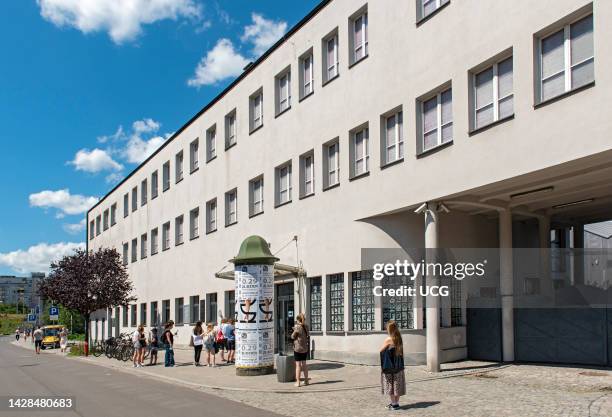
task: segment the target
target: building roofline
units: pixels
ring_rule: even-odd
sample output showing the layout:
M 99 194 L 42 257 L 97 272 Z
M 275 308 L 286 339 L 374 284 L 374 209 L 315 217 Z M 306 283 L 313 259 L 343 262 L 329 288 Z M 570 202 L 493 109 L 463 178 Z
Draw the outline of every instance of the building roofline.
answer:
M 273 45 L 254 62 L 248 65 L 241 74 L 199 111 L 193 116 L 174 133 L 166 141 L 116 185 L 101 198 L 97 203 L 87 210 L 86 217 L 87 222 L 90 212 L 100 205 L 110 195 L 134 175 L 155 156 L 204 113 L 218 102 L 243 80 L 249 74 L 269 56 L 318 13 L 333 0 L 323 0 L 314 8 L 307 15 L 291 28 Z M 86 233 L 89 226 L 87 223 L 86 228 Z M 85 240 L 88 241 L 88 235 Z

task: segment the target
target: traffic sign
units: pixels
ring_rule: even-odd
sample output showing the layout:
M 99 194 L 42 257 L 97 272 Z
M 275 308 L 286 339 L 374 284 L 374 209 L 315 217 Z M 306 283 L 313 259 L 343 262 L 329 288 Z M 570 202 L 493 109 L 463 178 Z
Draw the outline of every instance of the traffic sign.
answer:
M 34 314 L 28 314 L 28 316 L 27 321 L 30 322 L 36 322 L 36 315 Z
M 53 306 L 49 308 L 49 319 L 57 321 L 59 318 L 59 307 L 55 307 Z

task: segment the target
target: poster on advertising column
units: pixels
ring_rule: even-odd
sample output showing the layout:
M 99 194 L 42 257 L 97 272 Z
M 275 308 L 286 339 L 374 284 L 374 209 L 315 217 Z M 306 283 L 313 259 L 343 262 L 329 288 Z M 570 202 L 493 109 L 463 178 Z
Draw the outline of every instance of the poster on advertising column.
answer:
M 235 268 L 236 312 L 237 317 L 236 328 L 236 366 L 248 368 L 253 367 L 271 366 L 274 362 L 274 320 L 274 300 L 273 265 L 240 265 Z

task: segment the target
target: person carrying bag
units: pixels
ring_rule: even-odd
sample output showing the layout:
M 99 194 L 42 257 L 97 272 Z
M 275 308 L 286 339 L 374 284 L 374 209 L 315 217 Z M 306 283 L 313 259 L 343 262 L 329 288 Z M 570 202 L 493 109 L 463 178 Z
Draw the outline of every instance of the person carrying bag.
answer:
M 389 396 L 391 401 L 386 407 L 391 410 L 397 410 L 400 408 L 399 403 L 399 397 L 406 394 L 406 386 L 404 370 L 403 347 L 403 343 L 401 335 L 395 321 L 390 320 L 387 325 L 388 336 L 383 343 L 380 349 L 381 373 L 381 394 Z

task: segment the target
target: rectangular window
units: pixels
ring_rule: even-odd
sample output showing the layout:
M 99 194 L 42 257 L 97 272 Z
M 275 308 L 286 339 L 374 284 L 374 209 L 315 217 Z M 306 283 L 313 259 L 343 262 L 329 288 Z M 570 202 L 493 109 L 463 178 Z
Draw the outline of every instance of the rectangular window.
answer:
M 351 132 L 351 147 L 350 151 L 351 155 L 351 178 L 353 178 L 366 173 L 369 171 L 369 130 L 367 126 Z
M 474 130 L 510 116 L 513 114 L 513 58 L 510 57 L 495 63 L 491 66 L 473 75 L 473 95 L 474 108 L 472 112 Z
M 216 156 L 216 125 L 214 125 L 206 131 L 206 146 L 207 162 L 215 158 Z
M 337 140 L 323 146 L 323 155 L 324 159 L 323 164 L 323 187 L 326 189 L 339 184 L 340 179 L 339 174 L 339 143 Z
M 132 190 L 131 194 L 132 204 L 132 212 L 136 211 L 138 207 L 138 191 L 137 187 L 134 187 Z
M 216 293 L 207 294 L 208 307 L 207 322 L 212 323 L 216 323 L 217 321 L 217 293 Z
M 236 110 L 234 110 L 225 116 L 225 144 L 226 150 L 237 143 L 236 120 Z
M 429 99 L 421 101 L 421 137 L 420 139 L 422 150 L 426 151 L 441 145 L 452 141 L 452 129 L 453 125 L 452 110 L 452 89 L 449 88 L 438 93 Z
M 300 98 L 302 99 L 313 93 L 314 89 L 314 80 L 313 59 L 313 55 L 311 50 L 307 54 L 303 55 L 300 59 L 299 65 L 300 77 Z
M 151 178 L 151 199 L 157 198 L 158 194 L 158 172 L 157 170 L 152 173 Z
M 183 234 L 184 219 L 182 215 L 175 218 L 175 246 L 181 245 L 184 241 Z
M 175 299 L 175 320 L 174 320 L 176 325 L 180 325 L 184 324 L 184 297 L 180 297 Z
M 180 151 L 175 157 L 175 183 L 176 183 L 180 182 L 183 178 L 183 151 Z
M 163 186 L 163 192 L 167 191 L 170 187 L 170 161 L 167 161 L 163 166 L 162 178 Z
M 170 247 L 170 222 L 166 222 L 162 227 L 162 250 L 168 250 Z
M 201 299 L 199 303 L 199 321 L 201 321 L 204 323 L 206 323 L 206 303 L 205 299 Z
M 129 193 L 125 193 L 127 194 L 124 194 L 123 203 L 124 213 L 124 218 L 128 216 L 129 214 Z
M 276 111 L 277 115 L 287 110 L 291 107 L 291 74 L 290 70 L 286 70 L 275 78 L 276 88 Z
M 351 59 L 352 63 L 357 63 L 368 55 L 368 15 L 366 11 L 351 20 L 351 26 L 352 50 L 352 55 Z
M 338 40 L 338 35 L 336 30 L 334 33 L 323 40 L 323 49 L 324 53 L 323 55 L 324 73 L 324 81 L 325 83 L 330 81 L 339 75 L 339 63 Z
M 309 299 L 309 308 L 310 326 L 312 331 L 322 331 L 322 287 L 321 278 L 319 277 L 317 278 L 312 278 L 309 280 L 310 284 Z
M 143 206 L 147 204 L 148 194 L 148 188 L 147 179 L 145 178 L 141 183 L 141 206 Z
M 190 211 L 190 218 L 189 227 L 190 235 L 190 239 L 194 239 L 198 237 L 199 235 L 199 208 L 195 208 Z
M 103 212 L 103 230 L 107 230 L 109 227 L 109 211 L 108 209 Z
M 167 300 L 162 300 L 162 324 L 163 324 L 167 323 L 170 319 L 170 301 L 169 299 Z
M 237 189 L 235 189 L 225 193 L 225 225 L 228 226 L 237 223 Z
M 253 94 L 250 98 L 250 131 L 253 131 L 263 125 L 263 91 L 260 89 L 257 93 Z
M 330 303 L 329 307 L 330 331 L 344 331 L 344 277 L 342 273 L 338 274 L 333 274 L 328 276 L 329 282 L 329 297 Z
M 96 235 L 100 235 L 101 231 L 101 217 L 99 214 L 96 218 Z
M 417 0 L 419 7 L 418 14 L 419 20 L 424 18 L 428 16 L 443 6 L 451 0 Z
M 94 239 L 95 233 L 95 221 L 93 220 L 91 220 L 89 226 L 89 230 L 90 240 L 93 239 Z
M 390 320 L 394 320 L 400 329 L 410 329 L 414 328 L 414 309 L 413 298 L 407 295 L 401 296 L 389 296 L 387 291 L 382 297 L 383 311 L 383 330 Z M 406 287 L 414 288 L 414 281 L 406 276 L 386 276 L 382 282 L 383 289 L 394 289 Z
M 263 213 L 263 187 L 264 185 L 263 180 L 263 176 L 254 179 L 249 182 L 250 196 L 250 202 L 249 207 L 250 211 L 249 215 L 252 216 Z
M 227 291 L 227 303 L 226 314 L 228 318 L 236 319 L 236 306 L 235 291 L 233 290 L 229 290 L 231 291 Z
M 155 228 L 151 230 L 151 255 L 157 254 L 158 252 L 158 237 L 159 231 L 158 233 L 158 228 Z
M 147 304 L 145 303 L 141 303 L 140 306 L 140 324 L 144 326 L 148 325 L 147 324 Z
M 117 203 L 114 203 L 111 207 L 110 216 L 110 220 L 111 226 L 115 225 L 117 220 L 116 221 L 117 213 Z
M 128 319 L 129 313 L 128 314 L 129 305 L 128 307 L 127 305 L 122 307 L 122 326 L 124 327 L 128 327 L 129 325 Z
M 351 302 L 352 308 L 352 329 L 360 331 L 374 329 L 374 296 L 373 292 L 374 282 L 372 271 L 360 271 L 351 273 L 352 285 L 352 298 Z
M 593 30 L 593 15 L 591 14 L 561 28 L 557 31 L 545 37 L 539 39 L 539 86 L 540 92 L 539 99 L 540 103 L 588 84 L 594 81 L 594 53 Z
M 137 322 L 137 304 L 134 304 L 130 306 L 131 310 L 131 327 L 136 327 L 138 323 Z
M 129 253 L 128 255 L 129 249 L 129 245 L 128 243 L 124 243 L 123 246 L 122 251 L 123 249 L 122 256 L 122 262 L 124 266 L 127 266 L 129 257 L 128 259 Z
M 276 197 L 275 205 L 277 206 L 291 202 L 292 198 L 292 166 L 291 161 L 280 166 L 275 169 L 276 178 L 275 191 Z
M 300 157 L 300 197 L 302 198 L 314 194 L 314 152 L 312 151 L 301 156 Z
M 132 239 L 131 244 L 131 262 L 133 263 L 137 261 L 138 249 L 138 243 L 137 239 Z
M 217 203 L 216 199 L 211 200 L 206 203 L 206 233 L 210 233 L 217 230 Z
M 145 259 L 147 257 L 148 243 L 147 244 L 148 237 L 146 233 L 141 235 L 140 244 L 141 252 L 140 257 L 141 255 L 141 259 Z
M 195 295 L 196 296 L 190 296 L 189 302 L 190 314 L 190 323 L 194 323 L 199 320 L 199 315 L 200 317 L 199 310 L 199 296 Z
M 403 159 L 404 155 L 403 115 L 402 110 L 383 117 L 383 136 L 382 162 L 383 166 Z
M 190 171 L 191 173 L 198 169 L 199 159 L 199 140 L 197 139 L 190 143 Z
M 159 325 L 159 318 L 158 303 L 157 301 L 153 301 L 152 303 L 151 301 L 151 307 L 150 314 L 151 312 L 150 322 L 151 326 L 155 327 Z

